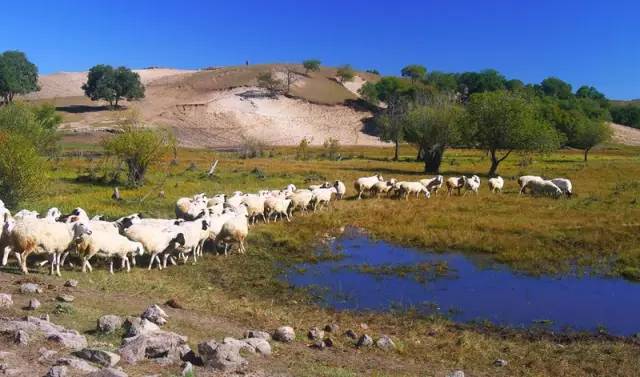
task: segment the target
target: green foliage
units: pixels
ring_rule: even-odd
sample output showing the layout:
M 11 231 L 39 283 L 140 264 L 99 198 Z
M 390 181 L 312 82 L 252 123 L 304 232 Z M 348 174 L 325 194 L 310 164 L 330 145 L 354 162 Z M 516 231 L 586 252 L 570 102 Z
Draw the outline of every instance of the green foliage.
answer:
M 433 71 L 428 73 L 425 77 L 424 82 L 429 85 L 433 86 L 442 92 L 454 92 L 458 85 L 457 80 L 455 74 L 442 72 L 438 71 Z
M 244 137 L 242 142 L 240 146 L 239 153 L 240 157 L 246 159 L 252 158 L 263 157 L 268 147 L 262 140 L 255 137 Z
M 86 95 L 93 101 L 100 100 L 104 100 L 108 101 L 111 107 L 117 107 L 118 103 L 121 99 L 134 100 L 144 98 L 145 89 L 140 80 L 139 75 L 128 68 L 122 66 L 114 69 L 111 65 L 96 65 L 90 69 L 87 77 L 87 81 L 82 87 Z
M 411 64 L 413 65 L 408 65 L 401 69 L 401 76 L 410 78 L 413 82 L 424 78 L 427 72 L 427 70 L 424 66 L 416 64 Z
M 494 175 L 500 162 L 507 158 L 513 150 L 530 151 L 546 151 L 559 147 L 559 138 L 556 131 L 548 124 L 539 118 L 535 108 L 532 104 L 521 96 L 504 91 L 494 91 L 496 92 L 477 93 L 471 96 L 467 108 L 467 119 L 463 130 L 464 140 L 470 145 L 486 150 L 490 153 L 492 163 L 488 175 Z M 501 157 L 497 156 L 498 151 L 505 151 Z
M 380 72 L 376 69 L 367 69 L 366 72 L 369 73 L 376 75 L 380 75 Z
M 592 120 L 584 117 L 581 122 L 577 126 L 576 134 L 569 144 L 570 146 L 584 150 L 584 161 L 587 161 L 588 157 L 588 153 L 593 147 L 610 139 L 612 134 L 612 130 L 606 122 L 598 120 Z
M 569 99 L 572 95 L 572 89 L 571 85 L 558 78 L 554 77 L 550 77 L 543 80 L 540 85 L 541 85 L 542 92 L 546 95 L 562 99 Z
M 275 96 L 284 90 L 284 83 L 272 75 L 274 74 L 270 71 L 263 73 L 259 74 L 257 78 L 258 86 L 268 91 L 270 95 Z
M 625 105 L 613 105 L 610 110 L 612 120 L 616 123 L 636 128 L 640 128 L 640 105 L 632 104 L 627 104 Z
M 458 90 L 463 96 L 465 98 L 475 93 L 480 93 L 500 90 L 504 89 L 506 80 L 504 76 L 497 71 L 492 69 L 487 69 L 479 72 L 465 72 L 457 76 L 458 82 Z
M 603 101 L 606 102 L 606 98 L 604 94 L 598 91 L 595 87 L 591 86 L 581 86 L 576 92 L 575 96 L 579 98 L 587 98 L 599 101 Z
M 329 138 L 324 141 L 323 146 L 325 150 L 325 156 L 331 160 L 335 160 L 339 157 L 340 153 L 340 144 L 338 139 L 334 138 Z
M 25 103 L 20 102 L 16 102 L 0 108 L 0 131 L 19 134 L 23 136 L 31 142 L 39 153 L 52 155 L 55 150 L 57 138 L 55 132 L 62 119 L 59 115 L 55 113 L 55 108 L 51 105 L 45 104 L 38 106 L 31 106 Z
M 304 60 L 303 62 L 303 66 L 305 69 L 305 73 L 314 72 L 319 70 L 320 69 L 321 61 L 316 59 L 310 59 L 308 60 Z
M 25 54 L 19 51 L 5 51 L 0 56 L 0 97 L 2 97 L 2 103 L 7 104 L 11 102 L 16 94 L 25 94 L 39 90 L 38 81 L 38 70 L 36 66 L 28 60 Z
M 310 150 L 309 152 L 311 141 L 306 138 L 303 138 L 300 142 L 296 149 L 296 159 L 306 160 L 309 158 Z
M 369 82 L 365 82 L 358 90 L 359 95 L 368 102 L 374 105 L 378 105 L 380 101 L 378 97 L 379 95 L 377 89 L 376 84 Z
M 33 142 L 27 136 L 14 132 L 0 131 L 0 195 L 5 203 L 10 207 L 14 207 L 22 201 L 34 198 L 41 194 L 43 187 L 42 183 L 46 176 L 45 162 L 40 156 Z
M 344 65 L 340 67 L 339 67 L 336 74 L 339 79 L 342 83 L 346 82 L 351 81 L 353 80 L 355 76 L 355 72 L 351 66 L 349 65 Z
M 175 144 L 173 136 L 167 132 L 148 128 L 144 128 L 141 124 L 132 123 L 128 124 L 123 127 L 123 132 L 114 137 L 103 142 L 104 148 L 108 156 L 112 156 L 125 163 L 127 167 L 128 184 L 135 187 L 143 185 L 146 172 L 150 166 L 160 161 L 162 157 L 172 150 Z
M 524 90 L 525 86 L 525 84 L 520 80 L 516 79 L 512 79 L 505 82 L 505 88 L 510 91 L 514 92 L 518 92 Z

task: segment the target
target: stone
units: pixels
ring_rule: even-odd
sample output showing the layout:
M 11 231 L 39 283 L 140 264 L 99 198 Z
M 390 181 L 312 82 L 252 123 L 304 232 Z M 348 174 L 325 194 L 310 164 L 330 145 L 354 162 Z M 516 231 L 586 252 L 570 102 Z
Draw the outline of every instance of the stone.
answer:
M 193 369 L 193 365 L 192 363 L 187 361 L 184 365 L 181 372 L 181 376 L 183 377 L 188 376 L 192 376 L 194 373 Z
M 67 294 L 62 294 L 58 296 L 56 298 L 58 301 L 65 302 L 69 303 L 74 301 L 75 299 L 75 297 L 71 295 Z
M 337 333 L 339 330 L 339 325 L 335 324 L 331 323 L 333 324 L 328 324 L 324 327 L 324 331 L 331 333 Z
M 48 313 L 47 315 L 46 313 L 40 316 L 41 321 L 42 320 L 48 322 L 50 321 L 50 317 Z
M 268 341 L 271 340 L 271 336 L 268 332 L 256 330 L 249 330 L 244 333 L 244 338 L 258 338 L 263 339 Z
M 231 372 L 236 372 L 246 367 L 248 363 L 240 354 L 240 347 L 236 344 L 230 343 L 224 344 L 220 344 L 213 340 L 207 342 L 203 342 L 198 345 L 198 351 L 202 358 L 205 367 L 217 370 Z
M 361 329 L 366 330 L 369 328 L 367 324 L 365 323 L 360 323 L 360 325 L 359 325 Z
M 70 287 L 74 288 L 78 286 L 78 281 L 73 279 L 68 279 L 70 280 L 65 281 L 64 286 L 66 287 Z
M 184 309 L 184 306 L 180 303 L 174 298 L 170 298 L 165 304 L 170 307 L 176 309 Z
M 58 365 L 60 366 L 54 366 L 50 368 L 45 376 L 46 377 L 64 377 L 68 376 L 68 372 L 67 367 L 63 365 Z
M 162 362 L 177 362 L 185 351 L 183 346 L 187 344 L 187 337 L 171 332 L 160 330 L 155 331 L 150 331 L 142 332 L 137 335 L 123 339 L 123 343 L 118 351 L 123 361 L 130 364 L 134 364 L 144 359 L 155 359 Z
M 357 335 L 353 330 L 349 329 L 343 334 L 347 337 L 355 340 L 356 339 L 359 337 Z
M 86 338 L 74 330 L 70 330 L 39 318 L 29 316 L 25 319 L 9 320 L 0 318 L 0 332 L 5 332 L 14 333 L 19 330 L 23 330 L 31 336 L 36 335 L 44 337 L 44 338 L 58 343 L 65 347 L 75 350 L 79 350 L 87 346 Z
M 314 327 L 309 330 L 307 335 L 310 340 L 322 340 L 324 337 L 324 331 L 316 327 Z
M 334 342 L 332 338 L 330 337 L 328 337 L 324 339 L 324 342 L 327 347 L 332 347 L 334 346 Z
M 315 340 L 310 346 L 313 348 L 320 349 L 324 349 L 326 346 L 325 342 L 321 340 Z
M 15 332 L 14 337 L 14 342 L 19 345 L 21 346 L 25 346 L 29 344 L 29 335 L 23 330 L 19 330 Z
M 141 318 L 146 319 L 160 326 L 166 324 L 168 316 L 164 310 L 155 304 L 150 306 L 142 313 Z
M 389 350 L 397 348 L 395 344 L 391 338 L 385 335 L 382 335 L 376 342 L 376 346 L 381 349 L 385 350 Z
M 273 339 L 279 341 L 287 343 L 292 342 L 295 340 L 295 332 L 292 327 L 288 326 L 282 326 L 277 329 L 276 330 L 273 336 Z
M 40 358 L 39 356 L 38 361 L 43 363 L 52 362 L 57 354 L 58 354 L 58 352 L 54 350 L 50 350 L 43 347 L 39 349 Z
M 113 368 L 104 368 L 97 371 L 87 374 L 86 377 L 128 377 L 128 375 L 123 371 L 119 369 Z
M 253 352 L 267 356 L 271 355 L 272 351 L 271 346 L 267 340 L 262 338 L 247 338 L 241 340 L 251 347 L 253 350 Z
M 133 337 L 142 334 L 148 334 L 160 331 L 160 327 L 154 323 L 146 319 L 134 317 L 135 318 L 127 318 L 124 325 L 127 330 L 125 337 Z
M 13 304 L 12 298 L 11 294 L 1 293 L 0 294 L 0 308 L 8 308 L 12 306 Z
M 57 366 L 66 366 L 70 368 L 79 372 L 85 373 L 90 373 L 98 371 L 99 369 L 93 366 L 84 360 L 74 357 L 65 357 L 57 360 L 55 364 Z
M 32 294 L 36 293 L 38 294 L 42 292 L 42 290 L 38 284 L 30 283 L 22 283 L 20 287 L 20 292 L 23 294 Z
M 96 349 L 86 348 L 82 350 L 75 352 L 74 355 L 78 357 L 94 363 L 104 367 L 112 367 L 116 365 L 120 360 L 120 356 L 114 353 L 102 350 Z
M 123 324 L 122 318 L 116 315 L 104 315 L 97 320 L 97 328 L 99 332 L 106 333 L 112 333 L 117 330 L 121 328 Z
M 2 351 L 0 351 L 0 360 L 4 360 L 14 356 L 16 355 L 12 352 Z
M 497 359 L 496 361 L 495 359 L 494 365 L 498 367 L 504 367 L 508 365 L 508 362 L 506 360 L 502 359 Z
M 38 309 L 41 305 L 41 303 L 36 299 L 34 298 L 30 300 L 29 303 L 26 308 L 28 310 L 34 310 Z
M 457 371 L 455 371 L 450 374 L 447 375 L 447 377 L 465 377 L 465 375 L 463 371 L 459 370 Z
M 358 347 L 369 347 L 373 345 L 373 340 L 368 334 L 364 334 L 358 339 L 357 346 Z

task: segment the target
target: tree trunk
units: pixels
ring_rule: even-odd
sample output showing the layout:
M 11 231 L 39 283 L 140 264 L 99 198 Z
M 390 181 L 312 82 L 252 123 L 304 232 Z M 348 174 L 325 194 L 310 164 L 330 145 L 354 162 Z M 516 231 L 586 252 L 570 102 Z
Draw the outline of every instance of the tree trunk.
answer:
M 496 155 L 496 151 L 492 150 L 491 152 L 490 150 L 491 166 L 487 176 L 492 177 L 494 177 L 497 171 L 498 166 L 501 160 L 497 159 Z
M 589 149 L 588 148 L 584 150 L 584 162 L 587 162 L 588 158 Z
M 423 161 L 424 161 L 424 149 L 423 147 L 419 145 L 418 148 L 416 159 L 416 162 Z
M 397 139 L 396 138 L 395 143 L 394 159 L 394 161 L 398 161 L 399 159 L 399 140 Z
M 438 174 L 441 164 L 444 151 L 444 148 L 439 148 L 430 148 L 429 150 L 425 150 L 423 155 L 424 163 L 424 172 L 432 174 Z

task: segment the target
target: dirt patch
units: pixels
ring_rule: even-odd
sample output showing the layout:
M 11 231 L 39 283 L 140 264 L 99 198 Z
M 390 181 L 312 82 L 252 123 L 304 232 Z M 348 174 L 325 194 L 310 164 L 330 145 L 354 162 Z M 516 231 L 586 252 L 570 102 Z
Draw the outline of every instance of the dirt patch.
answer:
M 617 143 L 634 146 L 640 146 L 640 129 L 636 129 L 631 127 L 613 123 L 610 123 L 610 125 L 613 130 L 613 141 Z

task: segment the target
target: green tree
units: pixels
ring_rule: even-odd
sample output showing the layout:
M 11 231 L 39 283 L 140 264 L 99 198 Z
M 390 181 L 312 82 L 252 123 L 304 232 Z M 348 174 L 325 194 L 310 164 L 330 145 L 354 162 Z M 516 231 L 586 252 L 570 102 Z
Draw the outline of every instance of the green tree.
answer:
M 108 101 L 112 108 L 117 108 L 120 100 L 125 99 L 129 101 L 144 98 L 145 93 L 145 89 L 140 80 L 139 75 L 128 68 L 122 66 L 114 69 L 111 65 L 96 65 L 90 69 L 87 77 L 87 81 L 82 87 L 86 95 L 93 101 L 100 100 Z
M 351 81 L 353 80 L 355 76 L 355 72 L 350 65 L 344 65 L 340 67 L 339 67 L 336 74 L 339 79 L 342 83 L 346 82 Z
M 471 96 L 467 105 L 467 113 L 463 136 L 468 144 L 488 151 L 491 159 L 491 165 L 488 174 L 494 176 L 500 163 L 506 159 L 514 150 L 533 151 L 550 150 L 559 147 L 559 140 L 557 132 L 549 125 L 538 118 L 535 107 L 521 96 L 504 91 L 477 93 Z
M 506 78 L 496 70 L 491 69 L 487 69 L 479 72 L 465 72 L 457 76 L 458 86 L 458 90 L 463 96 L 465 100 L 471 95 L 475 93 L 479 93 L 491 91 L 501 90 L 505 88 Z
M 615 123 L 621 124 L 632 127 L 636 128 L 640 128 L 640 105 L 628 104 L 623 105 L 613 105 L 610 110 L 612 119 Z
M 572 89 L 571 85 L 565 82 L 558 78 L 554 77 L 550 77 L 543 80 L 540 85 L 543 93 L 548 96 L 551 96 L 562 99 L 569 99 L 572 95 Z
M 462 107 L 456 104 L 452 97 L 447 95 L 434 96 L 425 104 L 412 107 L 409 111 L 406 118 L 405 139 L 409 142 L 416 145 L 418 149 L 423 152 L 424 170 L 427 173 L 438 174 L 443 156 L 447 147 L 453 143 L 457 143 L 460 137 L 459 126 L 464 111 Z
M 376 84 L 371 82 L 367 82 L 361 86 L 358 90 L 358 92 L 363 99 L 372 104 L 377 106 L 380 101 L 378 97 L 379 95 L 377 89 Z
M 442 92 L 454 92 L 457 87 L 457 82 L 456 75 L 451 73 L 447 73 L 438 71 L 433 71 L 426 74 L 424 81 L 427 84 L 432 86 L 436 88 Z
M 38 81 L 38 70 L 36 66 L 28 60 L 25 54 L 19 51 L 5 51 L 0 56 L 0 96 L 4 105 L 12 102 L 16 94 L 25 94 L 39 90 Z
M 424 66 L 416 64 L 411 64 L 413 65 L 408 65 L 401 69 L 401 76 L 410 78 L 413 83 L 424 78 L 427 72 L 427 70 Z
M 505 82 L 505 88 L 510 91 L 515 92 L 521 91 L 525 88 L 525 84 L 520 80 L 516 79 L 512 79 Z
M 581 98 L 588 98 L 593 99 L 599 101 L 606 101 L 606 98 L 604 94 L 598 91 L 595 87 L 591 86 L 581 86 L 576 92 L 576 97 Z
M 43 192 L 43 179 L 46 175 L 46 162 L 39 154 L 37 149 L 33 142 L 24 135 L 5 131 L 0 131 L 0 194 L 4 202 L 10 207 L 14 208 L 22 201 L 36 197 Z
M 606 122 L 599 120 L 594 120 L 583 117 L 582 121 L 577 125 L 576 133 L 573 139 L 570 143 L 570 146 L 584 150 L 584 161 L 588 161 L 588 154 L 591 149 L 599 144 L 607 141 L 611 138 L 612 130 Z
M 308 60 L 304 60 L 303 62 L 303 66 L 305 69 L 305 73 L 307 74 L 310 72 L 314 72 L 319 70 L 320 69 L 321 61 L 316 59 L 310 59 Z
M 283 91 L 285 84 L 280 80 L 275 77 L 271 71 L 262 73 L 257 76 L 258 86 L 268 91 L 271 96 L 275 96 L 279 93 Z M 289 77 L 289 73 L 287 73 L 287 77 Z
M 31 106 L 25 103 L 17 101 L 1 108 L 0 109 L 0 131 L 5 131 L 12 134 L 19 134 L 30 140 L 40 154 L 50 154 L 55 150 L 57 138 L 56 130 L 62 119 L 55 111 L 55 108 L 51 105 L 45 104 L 38 106 Z

